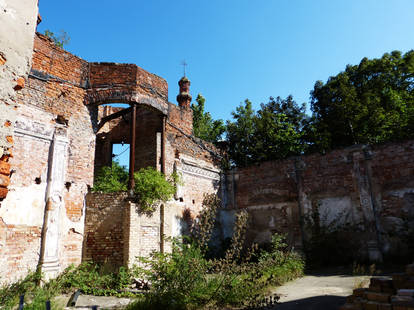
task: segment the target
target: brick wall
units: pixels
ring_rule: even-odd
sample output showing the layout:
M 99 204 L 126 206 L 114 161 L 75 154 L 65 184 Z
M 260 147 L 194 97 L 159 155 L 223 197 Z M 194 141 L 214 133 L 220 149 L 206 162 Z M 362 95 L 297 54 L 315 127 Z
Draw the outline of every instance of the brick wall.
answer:
M 86 104 L 91 105 L 117 102 L 124 103 L 135 102 L 166 113 L 168 109 L 168 105 L 167 101 L 168 95 L 168 85 L 165 80 L 140 68 L 134 64 L 100 63 L 90 63 L 90 76 L 88 93 L 86 98 Z
M 162 116 L 155 111 L 142 106 L 137 106 L 136 129 L 135 165 L 136 170 L 150 166 L 159 169 L 160 165 L 159 161 L 160 151 L 158 145 L 162 128 Z M 131 115 L 129 113 L 124 116 L 110 121 L 98 132 L 97 137 L 96 160 L 95 167 L 98 171 L 101 166 L 109 166 L 112 161 L 111 155 L 112 149 L 112 144 L 121 142 L 130 143 L 130 133 Z M 109 106 L 104 108 L 110 110 L 112 115 L 118 108 L 114 108 Z M 102 114 L 101 119 L 104 115 Z
M 121 266 L 124 260 L 123 256 L 124 238 L 124 227 L 123 222 L 126 193 L 101 193 L 89 193 L 86 197 L 86 210 L 83 249 L 83 260 L 91 260 L 100 263 L 105 263 L 117 266 Z
M 106 263 L 116 267 L 124 265 L 131 266 L 137 262 L 136 257 L 147 257 L 151 252 L 160 250 L 160 243 L 161 221 L 160 209 L 159 205 L 153 213 L 146 213 L 140 212 L 140 206 L 128 200 L 126 193 L 97 193 L 88 193 L 86 200 L 86 207 L 85 228 L 83 248 L 83 260 L 89 260 L 100 263 Z M 181 207 L 172 202 L 165 204 L 164 213 L 164 232 L 165 236 L 177 236 L 177 232 L 180 228 Z M 166 242 L 164 248 L 167 251 L 171 249 L 171 244 Z
M 291 242 L 299 246 L 301 242 L 300 215 L 307 214 L 314 208 L 319 209 L 321 219 L 328 224 L 338 220 L 342 223 L 361 223 L 365 228 L 365 234 L 360 238 L 366 243 L 370 241 L 376 242 L 384 253 L 398 252 L 398 236 L 405 225 L 414 225 L 414 141 L 373 146 L 355 146 L 343 149 L 335 150 L 325 155 L 316 154 L 279 161 L 266 162 L 241 169 L 236 169 L 227 174 L 226 186 L 228 190 L 226 201 L 228 210 L 247 209 L 251 215 L 252 228 L 249 232 L 251 240 L 260 242 L 268 240 L 272 232 L 286 232 Z

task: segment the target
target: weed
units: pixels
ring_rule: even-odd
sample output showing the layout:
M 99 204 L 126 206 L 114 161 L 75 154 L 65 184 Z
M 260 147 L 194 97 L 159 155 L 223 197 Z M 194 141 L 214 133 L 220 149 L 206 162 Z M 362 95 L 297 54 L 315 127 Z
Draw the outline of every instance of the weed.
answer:
M 354 289 L 359 288 L 364 288 L 368 287 L 370 282 L 370 278 L 374 275 L 379 273 L 381 272 L 377 269 L 375 264 L 372 264 L 368 266 L 355 262 L 354 261 L 353 266 L 352 274 L 357 277 L 355 278 L 353 287 Z
M 209 240 L 214 224 L 214 220 L 219 203 L 217 197 L 208 194 L 204 201 L 205 208 L 198 221 L 193 227 L 190 239 L 186 237 L 186 241 L 173 239 L 173 253 L 152 253 L 150 257 L 140 259 L 143 266 L 139 271 L 141 275 L 152 283 L 152 287 L 148 294 L 140 298 L 128 307 L 129 310 L 150 309 L 174 309 L 178 310 L 197 309 L 221 309 L 226 306 L 239 307 L 251 307 L 262 305 L 267 289 L 271 285 L 279 284 L 298 276 L 302 275 L 304 266 L 303 260 L 296 254 L 285 250 L 284 236 L 278 235 L 273 236 L 270 252 L 262 251 L 259 255 L 256 245 L 246 249 L 245 243 L 248 215 L 244 210 L 236 215 L 234 232 L 229 246 L 222 258 L 207 258 Z

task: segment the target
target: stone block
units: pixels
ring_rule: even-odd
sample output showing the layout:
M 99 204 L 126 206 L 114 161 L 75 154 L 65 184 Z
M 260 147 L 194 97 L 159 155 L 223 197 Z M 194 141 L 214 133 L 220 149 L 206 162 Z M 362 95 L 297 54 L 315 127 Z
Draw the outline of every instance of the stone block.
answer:
M 394 307 L 396 306 L 409 307 L 414 307 L 414 298 L 411 296 L 402 296 L 396 295 L 398 296 L 394 296 L 391 298 L 391 302 Z
M 397 295 L 404 296 L 409 296 L 413 297 L 414 295 L 414 289 L 400 289 L 397 291 Z
M 354 305 L 350 303 L 347 303 L 343 305 L 338 309 L 341 310 L 357 310 Z
M 380 302 L 384 303 L 388 303 L 390 300 L 391 295 L 383 293 L 373 292 L 369 292 L 369 291 L 365 293 L 365 296 L 367 300 L 372 301 Z
M 414 262 L 413 264 L 407 265 L 406 268 L 406 273 L 411 276 L 414 276 Z
M 353 290 L 353 295 L 357 297 L 363 297 L 365 292 L 366 292 L 367 289 L 365 288 L 358 288 Z
M 378 303 L 371 301 L 366 301 L 362 303 L 363 309 L 364 310 L 378 310 Z
M 392 310 L 392 306 L 391 304 L 383 303 L 385 304 L 381 304 L 378 306 L 378 310 Z

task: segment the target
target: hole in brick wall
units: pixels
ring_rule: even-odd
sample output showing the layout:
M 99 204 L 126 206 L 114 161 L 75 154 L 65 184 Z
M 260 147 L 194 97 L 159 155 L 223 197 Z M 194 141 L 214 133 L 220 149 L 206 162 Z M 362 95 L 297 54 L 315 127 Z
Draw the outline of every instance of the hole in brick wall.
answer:
M 195 200 L 192 200 L 192 203 L 195 204 Z
M 69 191 L 70 188 L 72 183 L 70 182 L 66 182 L 65 185 L 66 189 Z
M 68 124 L 68 120 L 64 118 L 65 117 L 61 115 L 57 115 L 56 120 L 55 118 L 56 123 L 67 126 Z
M 37 184 L 41 184 L 41 178 L 40 177 L 36 177 L 35 179 L 35 183 Z
M 184 201 L 182 197 L 180 197 L 179 200 L 181 202 L 183 202 Z

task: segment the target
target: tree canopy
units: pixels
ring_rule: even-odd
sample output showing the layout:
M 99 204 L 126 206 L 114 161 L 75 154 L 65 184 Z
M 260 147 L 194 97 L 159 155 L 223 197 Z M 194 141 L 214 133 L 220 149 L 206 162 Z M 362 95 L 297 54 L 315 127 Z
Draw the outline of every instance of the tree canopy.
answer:
M 374 144 L 412 138 L 414 137 L 414 49 L 404 54 L 398 51 L 384 54 L 381 58 L 375 59 L 363 58 L 358 65 L 348 65 L 343 72 L 329 78 L 326 83 L 318 80 L 310 93 L 312 117 L 307 115 L 305 104 L 298 105 L 290 95 L 286 99 L 270 97 L 269 102 L 261 105 L 257 113 L 252 107 L 252 103 L 247 99 L 232 112 L 232 119 L 224 126 L 222 120 L 213 120 L 210 114 L 204 111 L 205 98 L 199 95 L 192 107 L 194 114 L 194 132 L 196 136 L 208 141 L 216 142 L 221 138 L 224 130 L 230 162 L 237 166 L 245 166 L 257 162 L 278 159 L 314 152 L 326 152 L 332 149 L 358 144 Z
M 322 151 L 345 146 L 362 143 L 372 144 L 414 137 L 414 50 L 402 55 L 400 51 L 395 51 L 390 54 L 386 53 L 379 59 L 371 59 L 363 58 L 359 65 L 348 65 L 344 71 L 335 76 L 329 78 L 326 83 L 317 80 L 311 94 L 311 108 L 313 112 L 313 118 L 311 126 L 309 127 L 311 140 L 315 150 Z
M 209 112 L 205 112 L 205 98 L 200 94 L 197 95 L 196 102 L 191 105 L 193 112 L 193 130 L 195 136 L 206 141 L 212 142 L 216 142 L 220 140 L 225 130 L 224 122 L 220 119 L 218 120 L 214 120 Z
M 268 104 L 261 104 L 261 108 L 256 112 L 253 110 L 251 102 L 247 100 L 237 108 L 232 114 L 234 121 L 227 121 L 227 132 L 228 152 L 232 163 L 238 166 L 245 166 L 257 162 L 284 158 L 288 156 L 303 154 L 306 148 L 302 130 L 307 119 L 305 112 L 305 105 L 298 106 L 291 95 L 284 99 L 270 97 Z

